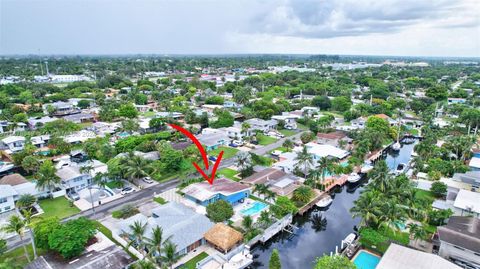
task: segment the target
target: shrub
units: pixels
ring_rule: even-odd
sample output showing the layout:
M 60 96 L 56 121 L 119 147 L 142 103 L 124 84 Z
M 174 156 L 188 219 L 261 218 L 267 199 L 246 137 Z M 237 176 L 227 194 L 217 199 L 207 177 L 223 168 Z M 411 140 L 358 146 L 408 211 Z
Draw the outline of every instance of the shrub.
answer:
M 435 183 L 434 181 L 431 185 L 430 191 L 432 192 L 434 196 L 438 198 L 443 197 L 446 195 L 447 191 L 447 185 L 441 182 L 437 181 Z
M 126 204 L 119 210 L 113 211 L 112 213 L 112 217 L 119 219 L 120 218 L 125 219 L 139 213 L 139 211 L 136 207 L 131 204 Z
M 162 205 L 167 203 L 167 202 L 164 198 L 160 197 L 154 197 L 153 200 L 158 203 Z
M 234 214 L 232 205 L 227 202 L 223 200 L 221 200 L 208 204 L 206 208 L 207 213 L 207 217 L 214 222 L 222 222 L 227 220 L 231 218 Z

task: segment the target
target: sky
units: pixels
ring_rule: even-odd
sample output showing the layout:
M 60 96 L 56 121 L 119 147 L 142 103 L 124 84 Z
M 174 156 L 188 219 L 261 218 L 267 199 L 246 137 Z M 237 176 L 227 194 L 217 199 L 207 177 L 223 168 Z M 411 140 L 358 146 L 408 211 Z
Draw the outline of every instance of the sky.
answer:
M 0 55 L 23 54 L 245 54 L 253 53 L 290 54 L 390 55 L 407 56 L 447 56 L 480 57 L 480 0 L 130 0 L 0 0 Z

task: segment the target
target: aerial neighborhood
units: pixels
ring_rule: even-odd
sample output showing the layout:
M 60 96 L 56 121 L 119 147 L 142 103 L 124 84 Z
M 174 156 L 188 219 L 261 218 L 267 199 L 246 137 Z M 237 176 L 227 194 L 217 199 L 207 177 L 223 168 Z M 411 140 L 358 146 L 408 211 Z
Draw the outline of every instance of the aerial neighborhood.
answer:
M 480 66 L 478 62 L 450 62 L 438 59 L 345 58 L 341 56 L 312 55 L 289 58 L 275 57 L 171 57 L 167 56 L 0 58 L 0 268 L 193 268 L 204 269 L 285 268 L 358 268 L 362 269 L 429 268 L 480 268 Z M 207 154 L 208 170 L 196 143 L 169 124 L 180 126 L 194 135 Z M 210 173 L 222 152 L 212 185 L 205 180 L 192 163 Z M 341 267 L 327 267 L 336 262 Z

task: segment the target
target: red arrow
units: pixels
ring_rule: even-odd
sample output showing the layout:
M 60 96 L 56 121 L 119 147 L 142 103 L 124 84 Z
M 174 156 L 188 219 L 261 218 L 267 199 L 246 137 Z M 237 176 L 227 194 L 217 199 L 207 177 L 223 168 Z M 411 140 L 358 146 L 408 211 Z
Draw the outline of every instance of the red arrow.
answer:
M 201 154 L 207 171 L 208 171 L 209 167 L 209 163 L 207 155 L 204 148 L 195 136 L 187 130 L 177 125 L 173 124 L 169 124 L 171 127 L 181 132 L 185 135 L 192 140 L 199 150 Z M 212 185 L 215 178 L 216 170 L 217 170 L 223 156 L 224 151 L 221 151 L 218 156 L 213 167 L 211 176 L 209 177 L 197 163 L 193 162 L 192 163 L 197 170 L 204 178 L 208 183 Z
M 205 166 L 205 167 L 208 171 L 209 167 L 209 163 L 207 155 L 204 148 L 195 136 L 187 130 L 177 125 L 173 124 L 169 124 L 171 127 L 181 132 L 193 141 L 194 144 L 196 145 L 200 152 L 202 156 Z

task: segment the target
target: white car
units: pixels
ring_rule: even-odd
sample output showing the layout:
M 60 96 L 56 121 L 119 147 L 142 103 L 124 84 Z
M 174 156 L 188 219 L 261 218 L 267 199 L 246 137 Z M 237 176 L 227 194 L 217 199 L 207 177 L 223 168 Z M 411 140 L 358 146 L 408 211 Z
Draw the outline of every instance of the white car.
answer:
M 132 187 L 126 187 L 122 189 L 121 194 L 121 195 L 125 195 L 131 193 L 135 191 Z
M 143 180 L 141 181 L 144 181 L 146 183 L 151 184 L 155 182 L 149 177 L 145 177 L 141 179 Z

